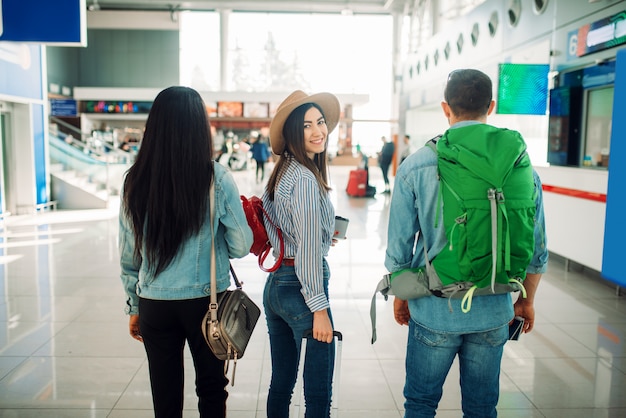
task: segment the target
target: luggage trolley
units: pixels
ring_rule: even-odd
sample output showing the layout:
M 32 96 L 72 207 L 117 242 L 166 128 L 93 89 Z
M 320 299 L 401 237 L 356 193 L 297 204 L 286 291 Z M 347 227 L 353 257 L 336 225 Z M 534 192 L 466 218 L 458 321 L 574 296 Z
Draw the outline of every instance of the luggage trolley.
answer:
M 304 395 L 303 391 L 304 381 L 304 366 L 306 354 L 307 339 L 312 338 L 312 330 L 308 330 L 303 333 L 297 379 L 295 386 L 294 399 L 292 413 L 292 418 L 300 418 L 301 414 L 304 415 Z M 330 417 L 337 418 L 339 410 L 338 402 L 339 398 L 339 389 L 341 365 L 342 347 L 342 333 L 338 331 L 333 331 L 333 337 L 336 338 L 335 353 L 335 363 L 332 382 L 332 392 Z

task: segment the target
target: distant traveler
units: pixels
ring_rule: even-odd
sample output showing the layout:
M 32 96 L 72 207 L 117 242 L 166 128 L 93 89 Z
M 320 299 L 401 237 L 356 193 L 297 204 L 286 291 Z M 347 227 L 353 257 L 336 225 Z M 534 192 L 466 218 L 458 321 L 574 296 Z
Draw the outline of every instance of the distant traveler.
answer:
M 395 144 L 392 142 L 388 142 L 385 136 L 380 138 L 383 143 L 382 148 L 378 155 L 378 162 L 382 172 L 384 183 L 385 190 L 381 193 L 390 193 L 390 183 L 388 175 L 389 171 L 393 158 L 395 150 Z
M 256 163 L 256 182 L 260 183 L 264 180 L 265 170 L 265 164 L 269 159 L 271 155 L 270 153 L 268 144 L 266 139 L 260 135 L 252 141 L 251 148 L 252 156 Z
M 408 134 L 404 136 L 404 141 L 403 139 L 404 144 L 404 148 L 401 155 L 399 164 L 403 164 L 402 163 L 411 153 L 411 152 L 410 136 Z

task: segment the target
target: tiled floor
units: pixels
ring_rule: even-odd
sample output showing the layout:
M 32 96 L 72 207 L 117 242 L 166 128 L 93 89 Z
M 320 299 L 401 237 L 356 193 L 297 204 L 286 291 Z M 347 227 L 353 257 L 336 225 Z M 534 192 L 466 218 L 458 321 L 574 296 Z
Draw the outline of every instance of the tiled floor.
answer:
M 46 212 L 35 216 L 11 217 L 0 226 L 0 417 L 152 417 L 147 365 L 142 345 L 128 336 L 122 288 L 119 279 L 116 210 Z M 536 301 L 537 322 L 535 331 L 506 345 L 501 378 L 500 416 L 506 418 L 537 417 L 597 418 L 626 417 L 626 297 L 617 297 L 614 288 L 591 276 L 565 270 L 563 263 L 554 258 L 541 284 Z M 407 328 L 396 325 L 391 316 L 392 303 L 378 298 L 378 343 L 370 345 L 369 305 L 375 285 L 384 272 L 383 264 L 389 197 L 382 194 L 370 199 L 350 199 L 344 193 L 349 167 L 332 167 L 336 213 L 350 219 L 348 239 L 331 249 L 331 302 L 337 329 L 344 333 L 343 358 L 339 406 L 341 418 L 398 418 L 403 416 L 404 351 Z M 245 357 L 237 364 L 236 385 L 230 389 L 229 418 L 265 418 L 264 406 L 270 374 L 266 328 L 261 318 Z M 246 290 L 260 303 L 265 274 L 258 269 L 254 255 L 233 262 Z M 461 417 L 457 372 L 452 368 L 437 417 Z M 255 184 L 253 171 L 234 173 L 243 194 L 260 194 L 261 186 Z M 192 367 L 187 374 L 185 417 L 196 417 Z M 372 183 L 383 189 L 379 170 L 371 168 Z

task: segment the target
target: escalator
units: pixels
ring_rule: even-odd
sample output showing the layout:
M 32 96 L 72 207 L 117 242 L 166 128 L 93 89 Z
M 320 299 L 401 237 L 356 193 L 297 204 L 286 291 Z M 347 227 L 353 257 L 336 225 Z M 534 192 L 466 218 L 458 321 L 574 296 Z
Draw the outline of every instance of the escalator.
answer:
M 51 185 L 51 195 L 56 204 L 57 209 L 96 209 L 107 208 L 116 202 L 119 196 L 124 174 L 132 164 L 133 154 L 116 148 L 105 141 L 100 141 L 82 133 L 76 128 L 59 119 L 52 117 L 50 123 L 49 145 Z

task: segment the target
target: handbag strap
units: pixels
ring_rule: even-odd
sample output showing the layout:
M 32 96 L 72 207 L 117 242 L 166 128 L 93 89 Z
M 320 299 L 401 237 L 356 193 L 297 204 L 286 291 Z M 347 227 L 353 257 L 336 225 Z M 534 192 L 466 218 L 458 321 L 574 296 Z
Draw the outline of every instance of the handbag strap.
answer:
M 215 199 L 213 182 L 212 181 L 209 194 L 209 206 L 211 223 L 210 227 L 211 235 L 211 264 L 210 271 L 211 275 L 210 290 L 210 303 L 209 308 L 211 321 L 217 321 L 217 311 L 218 307 L 217 298 L 216 269 L 215 242 L 214 232 L 213 230 L 215 217 L 214 215 Z M 242 288 L 243 283 L 239 281 L 239 280 L 231 263 L 230 266 L 230 271 L 233 278 L 238 289 Z
M 211 225 L 210 224 L 211 238 L 211 263 L 210 272 L 211 276 L 210 287 L 210 300 L 209 309 L 211 322 L 214 323 L 218 321 L 217 314 L 218 307 L 217 300 L 216 268 L 215 245 L 215 241 L 213 229 L 215 216 L 214 215 L 214 182 L 212 181 L 209 194 L 209 205 Z

